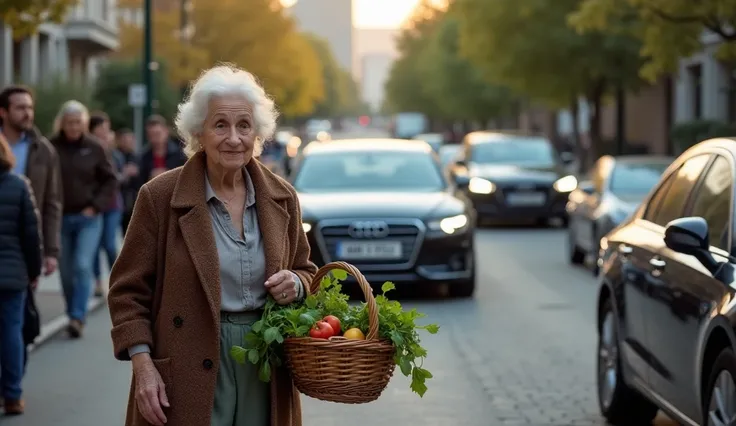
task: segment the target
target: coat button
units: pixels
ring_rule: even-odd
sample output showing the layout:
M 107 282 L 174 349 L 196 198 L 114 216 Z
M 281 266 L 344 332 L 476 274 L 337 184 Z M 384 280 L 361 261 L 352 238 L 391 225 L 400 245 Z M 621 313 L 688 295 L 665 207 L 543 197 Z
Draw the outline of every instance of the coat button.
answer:
M 182 327 L 183 323 L 183 319 L 181 317 L 177 316 L 173 319 L 173 323 L 176 328 L 178 328 Z
M 212 360 L 208 359 L 205 359 L 203 362 L 203 367 L 208 370 L 212 369 L 213 368 L 213 364 Z

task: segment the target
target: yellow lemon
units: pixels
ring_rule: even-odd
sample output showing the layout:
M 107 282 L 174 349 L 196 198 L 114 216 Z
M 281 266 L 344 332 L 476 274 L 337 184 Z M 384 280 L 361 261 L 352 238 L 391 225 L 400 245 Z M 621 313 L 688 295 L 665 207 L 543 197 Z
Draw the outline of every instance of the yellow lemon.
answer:
M 361 330 L 357 328 L 353 328 L 346 330 L 342 336 L 348 339 L 359 340 L 365 340 L 365 336 Z

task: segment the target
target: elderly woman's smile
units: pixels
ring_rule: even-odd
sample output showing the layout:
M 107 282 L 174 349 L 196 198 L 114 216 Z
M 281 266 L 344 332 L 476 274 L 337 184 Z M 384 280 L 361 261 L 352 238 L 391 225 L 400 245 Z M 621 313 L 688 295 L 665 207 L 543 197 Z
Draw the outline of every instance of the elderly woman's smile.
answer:
M 254 132 L 252 106 L 245 97 L 236 95 L 219 95 L 211 98 L 209 102 L 209 113 L 204 124 L 204 130 L 201 136 L 201 144 L 209 160 L 210 166 L 214 168 L 221 167 L 227 172 L 242 168 L 252 158 L 257 134 Z

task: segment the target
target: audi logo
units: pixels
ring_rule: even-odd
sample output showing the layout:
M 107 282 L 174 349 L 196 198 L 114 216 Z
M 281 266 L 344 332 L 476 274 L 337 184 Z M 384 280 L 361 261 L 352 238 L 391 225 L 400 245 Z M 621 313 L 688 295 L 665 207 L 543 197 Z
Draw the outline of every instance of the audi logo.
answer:
M 386 238 L 389 234 L 389 227 L 387 223 L 383 221 L 358 221 L 351 224 L 348 230 L 349 235 L 353 238 Z

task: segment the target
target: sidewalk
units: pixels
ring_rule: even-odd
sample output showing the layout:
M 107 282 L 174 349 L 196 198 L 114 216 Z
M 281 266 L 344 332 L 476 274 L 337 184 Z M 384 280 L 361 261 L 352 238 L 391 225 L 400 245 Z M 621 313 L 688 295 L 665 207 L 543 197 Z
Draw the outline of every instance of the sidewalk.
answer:
M 65 313 L 65 304 L 58 271 L 48 277 L 42 277 L 35 293 L 36 301 L 42 325 L 41 331 L 41 335 L 36 339 L 35 344 L 29 347 L 29 353 L 36 349 L 55 335 L 64 330 L 68 322 L 68 318 Z M 105 305 L 106 297 L 98 298 L 90 296 L 89 307 L 90 312 L 94 311 Z M 102 261 L 103 271 L 103 275 L 106 281 L 109 274 L 105 259 Z M 103 287 L 107 290 L 107 283 Z

